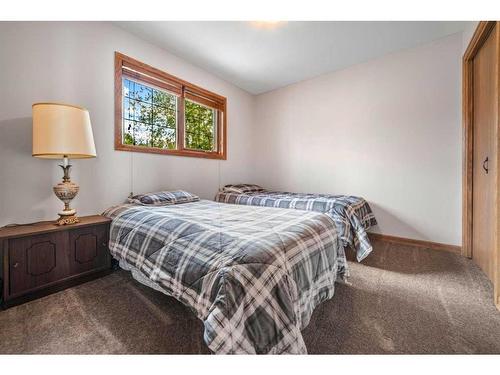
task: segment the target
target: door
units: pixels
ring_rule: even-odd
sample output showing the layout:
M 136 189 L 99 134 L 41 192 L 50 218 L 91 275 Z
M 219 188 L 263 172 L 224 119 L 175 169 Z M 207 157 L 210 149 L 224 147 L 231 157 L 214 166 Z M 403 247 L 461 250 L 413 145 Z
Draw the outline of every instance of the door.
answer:
M 109 269 L 111 260 L 107 242 L 107 225 L 101 225 L 76 229 L 69 231 L 70 263 L 71 275 L 81 274 L 90 271 L 94 272 L 101 269 Z
M 472 230 L 472 258 L 482 269 L 490 279 L 494 281 L 495 230 L 496 222 L 495 201 L 496 191 L 496 140 L 495 142 L 498 110 L 496 87 L 497 77 L 496 73 L 498 37 L 495 26 L 473 59 L 472 83 L 473 89 L 473 151 L 472 155 L 473 173 L 472 202 L 473 219 Z
M 61 231 L 52 233 L 14 239 L 9 240 L 9 259 L 10 291 L 9 295 L 12 297 L 36 290 L 66 277 L 69 275 L 69 261 L 66 250 L 67 236 L 66 232 Z

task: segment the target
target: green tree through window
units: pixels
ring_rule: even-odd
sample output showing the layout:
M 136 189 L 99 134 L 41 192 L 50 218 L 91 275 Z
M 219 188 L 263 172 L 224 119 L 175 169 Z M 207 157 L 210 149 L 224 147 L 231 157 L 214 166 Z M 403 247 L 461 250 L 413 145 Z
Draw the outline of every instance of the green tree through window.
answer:
M 124 78 L 123 83 L 123 143 L 131 145 L 167 149 L 176 149 L 177 118 L 177 96 L 161 90 Z M 185 147 L 192 150 L 215 151 L 216 127 L 216 110 L 186 99 L 185 104 Z
M 152 147 L 166 149 L 176 149 L 177 100 L 176 96 L 167 92 L 156 89 L 125 78 L 123 80 L 123 143 L 130 145 Z
M 117 52 L 115 52 L 115 150 L 151 153 L 227 160 L 227 115 L 227 99 L 220 95 Z
M 185 147 L 189 149 L 212 151 L 215 149 L 214 139 L 216 139 L 216 111 L 212 109 L 189 100 L 185 100 Z

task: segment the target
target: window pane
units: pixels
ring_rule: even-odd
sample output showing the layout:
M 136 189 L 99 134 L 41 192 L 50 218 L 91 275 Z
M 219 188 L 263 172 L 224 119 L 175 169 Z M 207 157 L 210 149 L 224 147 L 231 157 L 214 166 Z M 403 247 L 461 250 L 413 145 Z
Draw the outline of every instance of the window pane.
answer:
M 123 79 L 123 96 L 127 97 L 131 97 L 131 91 L 133 94 L 133 82 L 127 79 Z
M 168 108 L 174 109 L 176 105 L 176 96 L 172 94 L 162 91 L 155 89 L 153 91 L 153 97 L 152 104 L 164 107 L 170 107 Z
M 177 115 L 177 97 L 174 95 L 156 88 L 124 78 L 123 83 L 123 143 L 132 145 L 172 149 L 176 149 Z
M 151 146 L 151 125 L 141 123 L 133 121 L 124 120 L 123 142 L 124 144 L 140 146 Z
M 176 149 L 176 129 L 153 126 L 152 131 L 153 143 L 153 147 L 171 149 Z
M 150 104 L 139 101 L 136 101 L 136 115 L 139 115 L 135 119 L 139 121 L 147 124 L 151 124 L 152 122 L 152 105 Z
M 153 89 L 137 82 L 135 82 L 134 86 L 135 88 L 133 97 L 138 100 L 151 103 L 152 99 L 153 93 L 152 94 Z
M 153 106 L 153 112 L 152 110 L 153 117 L 153 121 L 152 123 L 157 126 L 162 126 L 171 128 L 175 128 L 176 126 L 176 112 L 165 109 L 165 108 Z
M 185 102 L 185 147 L 189 149 L 208 151 L 215 151 L 215 141 L 214 143 L 216 128 L 216 112 L 215 110 L 186 99 Z
M 134 120 L 138 121 L 140 116 L 139 107 L 136 103 L 135 100 L 132 100 L 128 98 L 124 98 L 124 103 L 123 110 L 124 112 L 123 117 L 128 120 Z
M 134 144 L 137 146 L 151 146 L 151 125 L 149 125 L 141 123 L 135 123 L 134 126 Z
M 134 136 L 134 122 L 130 121 L 124 121 L 124 125 L 123 138 L 122 140 L 123 144 L 131 145 L 135 145 Z

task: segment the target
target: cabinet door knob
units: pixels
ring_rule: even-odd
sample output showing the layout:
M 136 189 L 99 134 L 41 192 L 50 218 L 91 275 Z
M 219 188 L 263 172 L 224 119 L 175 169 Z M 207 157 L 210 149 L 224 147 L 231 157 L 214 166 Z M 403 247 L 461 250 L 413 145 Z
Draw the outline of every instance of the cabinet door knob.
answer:
M 16 262 L 13 264 L 13 268 L 18 268 L 19 264 L 20 263 Z
M 108 243 L 107 245 L 107 242 L 102 242 L 102 246 L 105 247 L 107 247 Z

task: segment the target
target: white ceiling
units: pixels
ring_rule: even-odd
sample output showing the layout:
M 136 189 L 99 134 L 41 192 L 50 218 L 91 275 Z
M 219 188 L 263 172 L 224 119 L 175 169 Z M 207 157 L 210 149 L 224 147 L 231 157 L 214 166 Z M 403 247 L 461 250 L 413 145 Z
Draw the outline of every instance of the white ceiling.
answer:
M 267 24 L 255 22 L 197 21 L 147 21 L 143 22 L 116 22 L 119 26 L 140 37 L 192 63 L 253 94 L 259 94 L 345 67 L 367 61 L 397 50 L 414 47 L 448 35 L 463 31 L 468 22 L 368 22 L 362 21 L 338 22 L 283 22 L 275 24 Z

